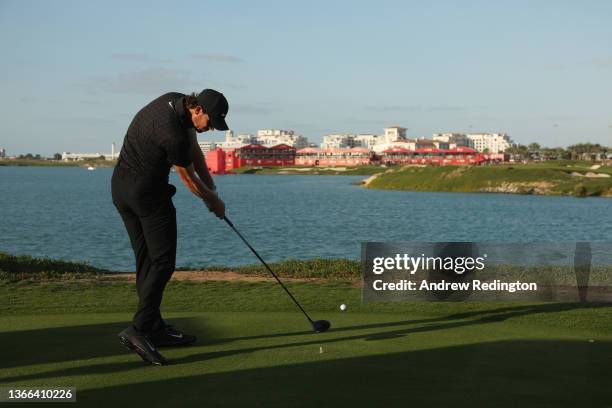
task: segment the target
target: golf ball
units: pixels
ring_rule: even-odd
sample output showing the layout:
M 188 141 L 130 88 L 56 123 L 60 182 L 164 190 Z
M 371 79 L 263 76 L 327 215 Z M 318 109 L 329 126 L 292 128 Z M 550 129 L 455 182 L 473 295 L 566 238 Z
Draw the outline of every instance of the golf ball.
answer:
M 340 306 L 340 310 L 342 311 L 346 310 L 347 306 L 345 304 L 341 304 Z

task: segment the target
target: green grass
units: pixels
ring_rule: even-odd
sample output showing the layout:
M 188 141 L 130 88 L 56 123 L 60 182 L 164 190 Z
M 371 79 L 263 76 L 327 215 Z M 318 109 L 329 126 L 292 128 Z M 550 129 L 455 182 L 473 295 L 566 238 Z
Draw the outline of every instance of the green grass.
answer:
M 493 407 L 536 406 L 604 406 L 608 405 L 609 357 L 612 352 L 612 305 L 599 304 L 500 302 L 408 302 L 362 303 L 358 284 L 359 262 L 344 260 L 291 260 L 271 265 L 283 276 L 320 278 L 315 282 L 292 282 L 287 285 L 314 318 L 332 320 L 332 331 L 322 334 L 312 334 L 306 321 L 280 287 L 274 282 L 171 281 L 166 288 L 162 309 L 166 320 L 201 338 L 193 347 L 164 349 L 163 354 L 173 363 L 167 367 L 150 367 L 120 346 L 115 335 L 129 323 L 137 301 L 134 283 L 107 279 L 106 271 L 78 263 L 0 254 L 0 267 L 8 278 L 0 280 L 0 385 L 16 387 L 76 387 L 78 404 L 85 406 L 244 406 L 377 406 L 384 405 Z M 234 268 L 213 267 L 209 269 L 259 275 L 266 272 L 257 265 Z M 342 302 L 349 307 L 344 313 L 337 309 Z
M 12 255 L 4 252 L 0 252 L 0 280 L 16 280 L 39 279 L 74 279 L 78 277 L 86 277 L 91 278 L 107 272 L 107 270 L 94 267 L 84 262 L 72 262 L 47 258 L 37 258 L 25 255 Z
M 378 177 L 369 184 L 367 188 L 426 191 L 473 192 L 505 192 L 523 194 L 565 195 L 578 196 L 612 196 L 612 177 L 606 178 L 591 178 L 571 176 L 572 172 L 583 174 L 590 172 L 597 173 L 612 174 L 612 168 L 606 166 L 596 170 L 589 169 L 592 163 L 572 162 L 544 162 L 543 163 L 488 166 L 403 167 L 394 169 Z
M 47 258 L 37 258 L 25 255 L 12 255 L 0 251 L 0 280 L 16 281 L 39 280 L 72 280 L 81 278 L 92 279 L 106 279 L 111 271 L 94 267 L 85 262 L 72 262 Z M 359 279 L 361 272 L 361 262 L 344 259 L 327 259 L 316 258 L 308 260 L 289 259 L 281 262 L 269 263 L 270 267 L 281 277 L 322 279 L 349 280 Z M 238 267 L 214 266 L 200 267 L 196 266 L 180 268 L 178 270 L 229 271 L 246 275 L 261 276 L 269 276 L 269 272 L 261 264 L 257 263 Z
M 290 259 L 283 261 L 268 264 L 279 276 L 295 278 L 344 279 L 358 279 L 361 275 L 361 262 L 345 259 L 333 259 L 313 258 L 315 259 L 303 260 Z M 269 276 L 269 273 L 261 263 L 235 267 L 220 266 L 192 267 L 179 268 L 183 270 L 226 271 L 234 272 L 247 275 L 264 276 Z
M 330 333 L 311 334 L 306 322 L 277 284 L 266 282 L 170 282 L 162 308 L 167 320 L 199 336 L 200 340 L 195 346 L 162 350 L 172 364 L 166 367 L 149 367 L 120 347 L 115 336 L 130 320 L 136 297 L 134 285 L 126 282 L 47 281 L 0 282 L 0 383 L 4 386 L 76 386 L 78 406 L 278 406 L 456 406 L 475 407 L 556 406 L 609 406 L 609 357 L 612 353 L 612 307 L 606 305 L 499 303 L 431 303 L 419 302 L 360 304 L 360 290 L 349 283 L 293 283 L 289 285 L 315 319 L 324 318 L 333 321 Z M 338 312 L 340 302 L 349 305 L 346 312 Z

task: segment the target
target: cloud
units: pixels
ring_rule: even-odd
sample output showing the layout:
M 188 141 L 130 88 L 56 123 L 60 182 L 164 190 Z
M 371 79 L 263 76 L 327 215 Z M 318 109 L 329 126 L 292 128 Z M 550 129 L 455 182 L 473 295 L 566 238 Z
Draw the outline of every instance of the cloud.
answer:
M 567 122 L 579 120 L 580 118 L 579 116 L 568 114 L 540 114 L 538 115 L 532 115 L 516 116 L 513 120 L 527 121 L 540 122 L 551 122 L 554 124 L 558 125 L 563 122 Z
M 600 58 L 594 59 L 590 62 L 596 67 L 606 69 L 612 68 L 612 57 L 609 57 L 605 58 Z
M 444 105 L 441 105 L 437 106 L 433 106 L 425 107 L 424 110 L 428 111 L 432 111 L 436 112 L 440 111 L 449 112 L 454 112 L 476 110 L 484 109 L 488 108 L 485 106 L 460 106 Z
M 238 90 L 247 89 L 247 87 L 245 84 L 232 82 L 222 81 L 224 82 L 218 82 L 218 83 L 222 89 L 226 87 L 231 89 Z
M 554 114 L 544 115 L 544 119 L 548 121 L 569 121 L 577 119 L 577 117 L 573 115 Z
M 385 122 L 375 118 L 357 117 L 347 117 L 345 121 L 347 123 L 358 123 L 368 125 L 376 125 L 380 127 L 381 128 L 385 126 Z M 364 131 L 363 133 L 369 133 Z M 339 133 L 343 133 L 345 132 L 341 132 Z
M 247 104 L 231 104 L 230 100 L 230 113 L 240 114 L 245 115 L 265 115 L 278 111 L 272 108 L 261 105 Z
M 553 62 L 551 63 L 547 63 L 543 65 L 544 68 L 549 70 L 558 71 L 562 71 L 566 70 L 571 67 L 565 62 Z
M 583 60 L 568 61 L 545 64 L 544 68 L 552 70 L 566 70 L 570 69 L 591 68 L 608 69 L 612 68 L 612 57 L 601 57 L 599 58 L 594 58 Z
M 24 96 L 23 96 L 18 99 L 21 102 L 25 103 L 29 103 L 38 102 L 38 99 L 32 96 L 28 95 Z
M 365 107 L 366 110 L 381 112 L 389 112 L 404 111 L 408 111 L 421 110 L 422 108 L 418 106 L 393 105 L 370 105 Z
M 210 62 L 233 63 L 239 63 L 244 62 L 244 60 L 236 56 L 228 54 L 218 53 L 200 53 L 198 54 L 193 54 L 189 55 L 190 58 L 202 60 Z
M 122 73 L 112 76 L 103 76 L 93 77 L 75 86 L 85 88 L 89 91 L 94 92 L 140 94 L 159 94 L 164 92 L 177 91 L 186 91 L 199 89 L 207 82 L 202 78 L 198 78 L 194 76 L 193 72 L 185 70 L 161 68 L 151 68 L 143 70 Z
M 365 110 L 380 112 L 403 112 L 407 111 L 444 112 L 454 112 L 476 110 L 486 109 L 488 106 L 465 106 L 443 105 L 374 105 L 364 106 Z
M 143 53 L 117 53 L 110 55 L 112 59 L 120 61 L 138 62 L 155 63 L 165 63 L 170 62 L 173 60 L 153 57 Z
M 59 116 L 52 116 L 44 118 L 46 123 L 53 124 L 60 124 L 67 127 L 80 127 L 84 125 L 98 126 L 109 125 L 115 125 L 119 123 L 124 123 L 115 117 L 96 117 L 88 116 L 76 115 L 71 117 Z

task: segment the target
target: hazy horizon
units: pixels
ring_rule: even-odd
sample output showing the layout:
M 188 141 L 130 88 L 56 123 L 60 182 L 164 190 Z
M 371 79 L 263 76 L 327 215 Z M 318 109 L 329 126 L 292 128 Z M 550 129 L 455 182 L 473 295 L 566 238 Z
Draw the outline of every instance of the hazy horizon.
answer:
M 606 1 L 568 2 L 545 1 L 496 4 L 481 1 L 418 3 L 384 1 L 376 5 L 366 2 L 255 3 L 235 1 L 220 3 L 187 1 L 178 5 L 165 2 L 104 3 L 23 1 L 0 2 L 0 42 L 3 50 L 0 81 L 4 97 L 1 101 L 0 146 L 10 155 L 31 153 L 46 156 L 65 151 L 109 153 L 113 140 L 119 149 L 132 116 L 149 101 L 168 91 L 191 92 L 212 88 L 222 91 L 230 101 L 228 124 L 235 133 L 253 133 L 262 128 L 292 129 L 318 144 L 329 133 L 382 133 L 382 128 L 396 124 L 406 127 L 410 139 L 445 132 L 476 132 L 507 133 L 516 143 L 554 147 L 586 142 L 612 146 L 612 48 L 611 3 Z M 200 141 L 224 140 L 223 131 L 200 135 Z

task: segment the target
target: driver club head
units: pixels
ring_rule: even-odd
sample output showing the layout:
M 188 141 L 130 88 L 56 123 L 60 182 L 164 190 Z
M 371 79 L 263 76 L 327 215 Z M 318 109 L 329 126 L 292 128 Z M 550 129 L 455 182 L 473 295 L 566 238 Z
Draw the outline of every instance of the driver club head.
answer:
M 329 321 L 325 320 L 317 320 L 312 323 L 313 328 L 315 332 L 319 333 L 326 332 L 331 327 L 331 323 Z

